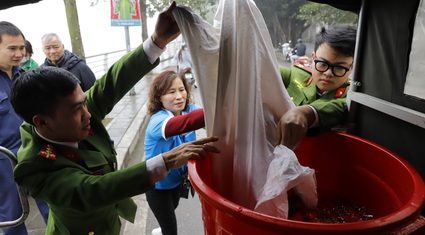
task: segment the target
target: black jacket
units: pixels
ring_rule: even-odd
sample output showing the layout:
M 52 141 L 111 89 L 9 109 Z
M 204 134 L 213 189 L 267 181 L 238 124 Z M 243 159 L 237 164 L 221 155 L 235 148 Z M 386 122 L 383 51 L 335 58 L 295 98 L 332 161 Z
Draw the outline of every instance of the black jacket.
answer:
M 95 75 L 83 60 L 78 56 L 65 49 L 64 54 L 60 60 L 59 60 L 55 66 L 47 57 L 44 62 L 41 66 L 52 66 L 62 68 L 69 71 L 73 74 L 80 80 L 82 89 L 84 91 L 88 90 L 93 85 L 96 80 Z

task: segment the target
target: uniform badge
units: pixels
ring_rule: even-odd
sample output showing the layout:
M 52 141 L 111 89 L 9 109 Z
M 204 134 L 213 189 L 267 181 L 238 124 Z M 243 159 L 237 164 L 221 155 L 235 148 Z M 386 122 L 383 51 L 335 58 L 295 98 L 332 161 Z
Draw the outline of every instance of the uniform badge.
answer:
M 45 145 L 39 153 L 38 156 L 43 157 L 47 159 L 56 160 L 56 150 L 52 145 L 48 144 L 49 145 Z
M 336 98 L 341 98 L 345 92 L 346 88 L 342 87 L 341 87 L 337 89 L 334 96 Z

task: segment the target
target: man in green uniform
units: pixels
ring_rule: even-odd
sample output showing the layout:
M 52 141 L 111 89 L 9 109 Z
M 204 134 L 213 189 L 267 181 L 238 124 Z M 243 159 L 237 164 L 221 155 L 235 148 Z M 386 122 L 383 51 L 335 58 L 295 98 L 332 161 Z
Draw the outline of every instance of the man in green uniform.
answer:
M 169 170 L 181 167 L 191 158 L 196 159 L 206 156 L 206 151 L 218 152 L 217 148 L 206 144 L 210 142 L 217 141 L 218 137 L 209 137 L 185 144 L 145 161 L 125 169 L 117 170 L 117 162 L 115 149 L 105 128 L 101 121 L 119 100 L 147 73 L 159 64 L 159 56 L 167 44 L 178 36 L 180 32 L 171 12 L 175 7 L 175 1 L 170 8 L 159 15 L 154 34 L 140 46 L 116 62 L 103 77 L 97 80 L 92 88 L 84 93 L 79 85 L 79 80 L 68 71 L 53 67 L 43 67 L 29 71 L 16 80 L 12 88 L 11 102 L 15 110 L 25 121 L 21 128 L 22 145 L 18 153 L 18 163 L 14 170 L 15 181 L 19 184 L 27 187 L 34 198 L 46 200 L 50 208 L 49 218 L 46 234 L 72 235 L 77 234 L 98 234 L 119 235 L 121 225 L 119 216 L 133 223 L 137 207 L 130 197 L 146 192 L 154 188 L 155 182 L 166 177 Z
M 356 32 L 355 28 L 348 26 L 337 26 L 327 29 L 323 28 L 316 36 L 316 40 L 314 50 L 312 54 L 312 68 L 305 68 L 298 66 L 292 66 L 291 69 L 282 67 L 280 69 L 283 82 L 291 98 L 297 107 L 291 109 L 284 114 L 280 120 L 277 131 L 277 138 L 278 144 L 282 144 L 294 150 L 300 144 L 302 139 L 306 134 L 311 135 L 317 135 L 339 124 L 342 124 L 346 120 L 348 112 L 346 101 L 346 97 L 349 86 L 349 76 L 352 72 L 356 39 Z

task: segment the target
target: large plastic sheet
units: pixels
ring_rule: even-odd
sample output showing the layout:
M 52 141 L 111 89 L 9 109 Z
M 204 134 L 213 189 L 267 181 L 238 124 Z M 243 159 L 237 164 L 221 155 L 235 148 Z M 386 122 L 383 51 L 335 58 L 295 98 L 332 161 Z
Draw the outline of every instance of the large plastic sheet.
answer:
M 425 43 L 422 41 L 425 37 L 425 5 L 423 0 L 422 0 L 419 5 L 415 22 L 413 37 L 412 42 L 412 48 L 410 53 L 408 73 L 407 74 L 404 93 L 413 96 L 417 97 L 421 99 L 425 99 L 425 80 L 423 77 L 425 73 L 425 61 L 424 57 L 425 49 Z
M 219 4 L 213 25 L 203 20 L 200 16 L 183 6 L 179 6 L 172 12 L 190 52 L 192 60 L 193 71 L 198 83 L 205 112 L 207 135 L 215 135 L 221 137 L 216 145 L 221 149 L 221 153 L 211 156 L 212 168 L 210 173 L 214 179 L 210 186 L 219 194 L 236 203 L 250 209 L 254 209 L 267 181 L 267 173 L 270 164 L 275 158 L 273 154 L 275 146 L 276 127 L 280 118 L 286 111 L 294 106 L 281 80 L 279 68 L 267 27 L 259 10 L 253 1 L 247 0 L 222 0 Z

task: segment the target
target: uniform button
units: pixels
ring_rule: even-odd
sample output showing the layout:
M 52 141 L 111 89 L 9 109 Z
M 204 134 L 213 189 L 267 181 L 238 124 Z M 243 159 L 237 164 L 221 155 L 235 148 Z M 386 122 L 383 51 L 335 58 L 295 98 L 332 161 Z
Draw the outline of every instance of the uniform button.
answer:
M 92 235 L 96 234 L 92 231 L 88 233 L 88 235 Z

